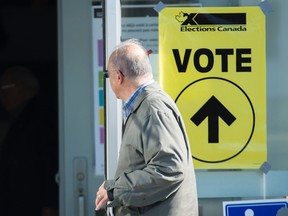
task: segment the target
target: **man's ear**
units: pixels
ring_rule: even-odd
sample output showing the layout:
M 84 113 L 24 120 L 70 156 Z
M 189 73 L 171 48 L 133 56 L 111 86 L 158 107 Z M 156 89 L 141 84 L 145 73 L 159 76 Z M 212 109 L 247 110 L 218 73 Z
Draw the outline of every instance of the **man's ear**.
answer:
M 124 81 L 124 77 L 122 73 L 121 72 L 117 70 L 116 72 L 117 74 L 117 78 L 118 82 L 122 83 Z

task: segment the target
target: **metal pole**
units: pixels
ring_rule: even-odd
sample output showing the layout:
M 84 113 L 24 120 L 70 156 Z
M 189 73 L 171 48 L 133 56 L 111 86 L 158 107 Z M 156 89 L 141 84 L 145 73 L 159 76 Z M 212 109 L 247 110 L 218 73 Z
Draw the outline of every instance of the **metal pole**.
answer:
M 105 176 L 106 179 L 113 178 L 117 167 L 118 158 L 118 154 L 120 147 L 122 132 L 122 102 L 116 98 L 116 97 L 110 86 L 110 82 L 105 79 L 105 87 L 104 91 L 105 97 L 105 104 L 104 108 L 105 118 Z M 106 58 L 104 66 L 106 67 L 105 70 L 107 69 L 107 61 L 110 55 L 115 48 L 120 42 L 121 30 L 121 13 L 120 0 L 103 0 L 105 3 L 104 10 L 104 15 L 105 25 L 103 22 L 103 26 L 105 34 L 103 38 L 105 42 L 103 46 L 105 47 L 105 54 L 104 58 Z

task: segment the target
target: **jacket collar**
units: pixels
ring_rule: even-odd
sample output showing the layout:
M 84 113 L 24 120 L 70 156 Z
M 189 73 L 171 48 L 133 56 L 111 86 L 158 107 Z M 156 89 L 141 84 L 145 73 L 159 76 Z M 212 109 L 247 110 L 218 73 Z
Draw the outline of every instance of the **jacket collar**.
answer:
M 159 91 L 161 90 L 159 86 L 156 82 L 154 82 L 149 85 L 145 87 L 145 88 L 140 94 L 136 100 L 135 103 L 134 107 L 133 112 L 137 111 L 137 110 L 145 98 L 149 95 L 155 92 L 155 91 Z

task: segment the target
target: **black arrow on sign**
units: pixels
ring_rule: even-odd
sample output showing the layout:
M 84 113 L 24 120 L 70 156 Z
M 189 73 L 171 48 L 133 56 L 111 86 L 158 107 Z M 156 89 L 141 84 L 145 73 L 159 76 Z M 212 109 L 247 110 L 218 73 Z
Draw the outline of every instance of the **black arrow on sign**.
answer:
M 196 114 L 192 116 L 190 120 L 195 123 L 195 125 L 199 126 L 202 121 L 207 117 L 208 117 L 208 142 L 211 143 L 218 143 L 219 141 L 219 118 L 217 117 L 221 117 L 224 122 L 228 125 L 230 126 L 236 119 L 236 117 L 230 113 L 228 109 L 214 96 L 212 96 L 197 112 Z

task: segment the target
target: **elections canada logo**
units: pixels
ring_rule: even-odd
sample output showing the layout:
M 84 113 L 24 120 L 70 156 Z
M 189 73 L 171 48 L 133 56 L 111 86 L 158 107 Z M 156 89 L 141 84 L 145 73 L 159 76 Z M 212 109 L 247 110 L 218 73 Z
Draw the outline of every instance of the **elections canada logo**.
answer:
M 246 22 L 246 13 L 187 13 L 182 11 L 174 17 L 180 24 L 181 22 L 180 29 L 181 32 L 214 32 L 219 31 L 217 32 L 238 31 L 247 31 Z

